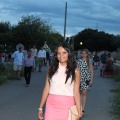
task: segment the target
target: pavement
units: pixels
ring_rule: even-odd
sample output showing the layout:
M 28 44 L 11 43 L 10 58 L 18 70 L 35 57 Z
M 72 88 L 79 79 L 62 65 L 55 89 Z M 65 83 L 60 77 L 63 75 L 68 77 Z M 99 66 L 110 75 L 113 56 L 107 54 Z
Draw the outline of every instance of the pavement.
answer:
M 19 81 L 20 80 L 8 80 L 7 82 L 0 86 L 0 120 L 38 120 L 37 114 L 41 96 L 45 81 L 45 77 L 47 68 L 48 67 L 44 66 L 41 73 L 39 72 L 33 72 L 32 74 L 31 83 L 29 87 L 26 87 L 24 77 Z M 88 91 L 87 100 L 85 111 L 85 114 L 82 120 L 113 120 L 114 117 L 111 115 L 110 111 L 112 110 L 110 100 L 112 96 L 112 93 L 109 91 L 118 87 L 118 84 L 113 80 L 109 78 L 105 77 L 104 78 L 99 76 L 99 69 L 95 70 L 94 71 L 94 82 L 91 90 Z

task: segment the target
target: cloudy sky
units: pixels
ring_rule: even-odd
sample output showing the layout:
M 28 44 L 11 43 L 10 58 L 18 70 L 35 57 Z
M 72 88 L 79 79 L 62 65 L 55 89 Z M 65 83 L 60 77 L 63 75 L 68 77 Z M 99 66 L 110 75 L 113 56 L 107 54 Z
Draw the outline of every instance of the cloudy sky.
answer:
M 54 29 L 63 35 L 64 33 L 64 19 L 65 7 L 65 3 L 66 1 L 68 5 L 67 8 L 67 21 L 66 36 L 69 36 L 74 35 L 83 30 L 86 28 L 98 29 L 98 30 L 107 32 L 108 33 L 116 34 L 120 34 L 120 0 L 0 0 L 0 21 L 10 21 L 11 24 L 17 24 L 20 19 L 21 21 L 21 16 L 28 14 L 31 15 L 39 15 L 42 19 L 47 20 L 49 20 L 50 23 Z

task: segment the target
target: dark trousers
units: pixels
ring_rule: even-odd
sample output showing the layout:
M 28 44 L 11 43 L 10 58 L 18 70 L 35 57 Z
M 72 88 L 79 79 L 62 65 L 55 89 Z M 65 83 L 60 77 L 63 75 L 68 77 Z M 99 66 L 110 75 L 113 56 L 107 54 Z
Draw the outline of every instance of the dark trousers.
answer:
M 24 71 L 24 75 L 26 82 L 26 84 L 30 85 L 28 84 L 30 84 L 30 80 L 31 76 L 32 66 L 28 67 L 25 66 Z

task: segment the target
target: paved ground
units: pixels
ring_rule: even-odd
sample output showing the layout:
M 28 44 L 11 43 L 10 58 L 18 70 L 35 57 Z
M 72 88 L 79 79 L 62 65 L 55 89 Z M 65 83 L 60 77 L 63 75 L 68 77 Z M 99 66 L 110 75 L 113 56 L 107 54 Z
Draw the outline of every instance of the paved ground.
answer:
M 43 67 L 43 69 L 42 73 L 36 72 L 32 73 L 31 85 L 27 89 L 25 86 L 25 82 L 23 77 L 22 80 L 18 81 L 19 80 L 11 80 L 4 84 L 0 86 L 0 120 L 38 120 L 37 115 L 37 111 L 39 104 L 40 97 L 44 86 L 45 79 L 45 75 L 47 67 Z M 109 112 L 111 110 L 111 106 L 109 100 L 111 96 L 110 90 L 118 86 L 112 79 L 99 77 L 99 70 L 95 70 L 94 73 L 94 83 L 92 89 L 88 92 L 88 96 L 87 103 L 85 111 L 85 116 L 81 119 L 84 120 L 114 120 Z

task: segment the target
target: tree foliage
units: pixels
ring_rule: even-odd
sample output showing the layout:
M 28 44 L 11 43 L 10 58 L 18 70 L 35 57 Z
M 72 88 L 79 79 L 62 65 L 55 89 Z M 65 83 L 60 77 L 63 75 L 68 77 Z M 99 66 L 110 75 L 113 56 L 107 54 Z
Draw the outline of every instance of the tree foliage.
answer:
M 29 48 L 30 47 L 34 44 L 38 45 L 38 47 L 41 47 L 44 43 L 44 41 L 47 41 L 47 37 L 45 36 L 48 36 L 50 34 L 51 26 L 48 25 L 46 21 L 41 20 L 38 16 L 30 15 L 32 16 L 26 15 L 28 16 L 23 16 L 21 21 L 19 21 L 17 26 L 13 29 L 13 33 L 15 37 L 16 42 L 18 42 L 19 44 L 19 42 L 24 44 L 25 46 Z
M 74 42 L 74 46 L 75 50 L 86 48 L 90 50 L 91 51 L 96 51 L 107 50 L 111 51 L 116 50 L 117 47 L 120 47 L 120 43 L 118 46 L 118 44 L 120 40 L 120 36 L 116 36 L 112 34 L 104 33 L 106 32 L 90 29 L 86 29 L 78 33 L 75 37 Z M 84 44 L 80 45 L 80 43 L 81 42 Z
M 15 48 L 15 47 L 18 43 L 22 43 L 25 47 L 26 49 L 28 48 L 30 48 L 34 45 L 32 44 L 36 44 L 36 46 L 38 49 L 43 46 L 44 42 L 47 41 L 47 44 L 51 46 L 51 44 L 54 45 L 58 44 L 62 39 L 62 35 L 52 29 L 52 26 L 49 25 L 49 21 L 47 20 L 42 20 L 39 16 L 35 15 L 25 15 L 24 17 L 23 15 L 20 21 L 18 21 L 18 24 L 14 26 L 11 26 L 9 22 L 1 22 L 0 25 L 0 44 L 9 44 Z
M 11 41 L 13 36 L 12 35 L 11 30 L 11 26 L 9 22 L 1 22 L 0 25 L 0 43 L 2 44 L 6 44 L 6 43 L 10 44 L 10 40 Z

